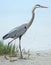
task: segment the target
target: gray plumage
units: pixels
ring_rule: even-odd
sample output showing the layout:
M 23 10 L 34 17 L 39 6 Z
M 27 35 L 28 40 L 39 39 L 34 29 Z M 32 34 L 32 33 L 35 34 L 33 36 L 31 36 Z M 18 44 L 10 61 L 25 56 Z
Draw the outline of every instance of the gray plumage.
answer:
M 20 26 L 15 28 L 9 32 L 9 33 L 4 36 L 3 35 L 3 39 L 14 38 L 16 37 L 17 39 L 20 35 L 21 36 L 26 32 L 27 28 L 27 26 L 26 28 L 27 24 L 24 24 Z

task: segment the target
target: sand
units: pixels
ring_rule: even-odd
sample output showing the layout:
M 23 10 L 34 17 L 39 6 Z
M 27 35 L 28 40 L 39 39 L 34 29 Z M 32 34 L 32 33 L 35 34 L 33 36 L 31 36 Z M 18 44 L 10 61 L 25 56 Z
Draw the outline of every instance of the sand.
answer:
M 51 65 L 51 52 L 41 52 L 37 51 L 39 52 L 35 51 L 37 52 L 31 52 L 31 54 L 29 58 L 26 56 L 25 55 L 26 59 L 18 59 L 17 57 L 13 58 L 9 58 L 12 60 L 12 59 L 16 60 L 15 59 L 18 61 L 9 62 L 11 61 L 5 59 L 4 56 L 1 56 L 0 59 L 0 65 Z

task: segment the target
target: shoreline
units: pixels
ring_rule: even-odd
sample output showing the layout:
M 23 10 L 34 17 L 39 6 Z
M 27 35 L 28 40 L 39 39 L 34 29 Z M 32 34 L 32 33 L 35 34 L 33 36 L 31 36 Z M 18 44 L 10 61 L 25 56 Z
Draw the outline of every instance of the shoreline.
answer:
M 10 58 L 12 60 L 13 59 L 17 61 L 10 62 L 10 61 L 5 59 L 4 56 L 0 56 L 0 64 L 3 65 L 51 65 L 51 52 L 50 51 L 46 52 L 39 51 L 41 52 L 31 52 L 31 54 L 29 58 L 26 57 L 28 56 L 24 55 L 22 56 L 24 56 L 28 59 L 18 59 L 17 57 L 12 58 L 14 57 Z

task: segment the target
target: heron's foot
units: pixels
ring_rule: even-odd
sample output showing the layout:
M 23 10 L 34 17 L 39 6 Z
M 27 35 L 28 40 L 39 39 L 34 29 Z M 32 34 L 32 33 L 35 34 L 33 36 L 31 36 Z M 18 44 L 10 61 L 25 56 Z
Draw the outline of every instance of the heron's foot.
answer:
M 22 59 L 26 60 L 26 58 L 25 58 L 22 56 L 17 59 Z
M 9 60 L 8 56 L 6 55 L 3 57 L 7 60 Z
M 10 61 L 11 62 L 17 61 L 17 59 L 10 58 L 9 56 L 5 55 L 4 57 L 5 59 Z

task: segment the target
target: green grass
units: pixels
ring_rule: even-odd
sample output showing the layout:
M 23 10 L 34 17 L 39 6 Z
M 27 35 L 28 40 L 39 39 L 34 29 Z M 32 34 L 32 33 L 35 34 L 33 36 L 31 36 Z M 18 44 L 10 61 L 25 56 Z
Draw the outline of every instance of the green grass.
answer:
M 19 56 L 20 52 L 19 54 L 19 50 L 18 45 L 16 48 L 15 43 L 13 46 L 12 44 L 8 46 L 9 45 L 4 45 L 3 41 L 0 41 L 0 56 L 5 55 L 9 55 L 10 57 L 14 57 Z M 29 59 L 30 54 L 30 50 L 26 50 L 25 48 L 23 49 L 22 50 L 23 55 L 27 55 Z
M 3 50 L 4 46 L 2 41 L 0 41 L 0 55 L 3 55 Z
M 4 54 L 11 56 L 17 56 L 17 54 L 19 50 L 18 51 L 18 46 L 16 49 L 15 43 L 13 46 L 12 44 L 8 46 L 9 45 L 4 45 L 4 44 L 1 40 L 0 42 L 0 57 L 2 55 L 6 55 Z M 17 53 L 16 54 L 16 52 L 17 52 Z

